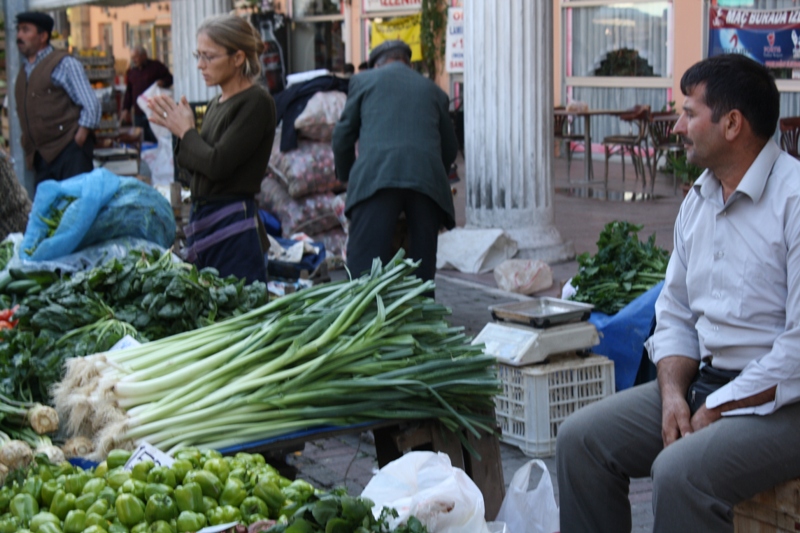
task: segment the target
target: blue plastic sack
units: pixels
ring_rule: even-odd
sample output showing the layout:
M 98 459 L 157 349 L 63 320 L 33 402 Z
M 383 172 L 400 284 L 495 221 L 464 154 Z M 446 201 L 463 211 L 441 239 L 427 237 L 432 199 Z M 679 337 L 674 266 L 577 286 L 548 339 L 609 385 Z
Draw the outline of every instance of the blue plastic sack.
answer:
M 61 181 L 47 180 L 38 185 L 27 227 L 20 249 L 20 256 L 24 259 L 39 261 L 54 259 L 74 252 L 93 223 L 100 209 L 104 207 L 119 189 L 120 177 L 102 168 Z M 48 226 L 40 218 L 50 218 L 50 206 L 67 196 L 71 196 L 77 198 L 65 209 L 60 225 L 53 236 L 47 237 Z M 26 252 L 35 249 L 32 255 Z
M 118 190 L 98 213 L 94 221 L 80 242 L 79 249 L 115 238 L 126 237 L 141 238 L 168 249 L 173 245 L 175 238 L 175 222 L 173 210 L 168 200 L 152 187 L 134 178 L 120 177 Z
M 643 347 L 644 343 L 650 334 L 655 317 L 655 303 L 663 286 L 661 282 L 634 300 L 613 316 L 597 312 L 592 313 L 589 320 L 597 328 L 600 338 L 600 344 L 591 349 L 592 353 L 603 355 L 614 361 L 615 367 L 616 392 L 633 386 L 642 359 Z

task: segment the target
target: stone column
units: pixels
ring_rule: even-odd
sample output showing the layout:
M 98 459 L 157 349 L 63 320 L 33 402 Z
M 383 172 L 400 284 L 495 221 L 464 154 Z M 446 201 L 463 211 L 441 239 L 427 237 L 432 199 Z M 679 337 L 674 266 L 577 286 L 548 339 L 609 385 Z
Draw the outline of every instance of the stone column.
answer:
M 219 93 L 219 87 L 207 87 L 197 68 L 197 63 L 191 52 L 197 49 L 196 32 L 200 25 L 207 16 L 227 13 L 232 10 L 232 0 L 173 0 L 171 6 L 174 79 L 174 93 L 177 99 L 184 95 L 191 102 L 207 102 Z
M 554 224 L 553 197 L 554 193 L 552 159 L 553 149 L 553 2 L 548 0 L 465 0 L 465 102 L 466 212 L 467 228 L 503 228 L 519 245 L 519 257 L 555 262 L 570 259 L 575 255 L 571 242 L 564 242 Z

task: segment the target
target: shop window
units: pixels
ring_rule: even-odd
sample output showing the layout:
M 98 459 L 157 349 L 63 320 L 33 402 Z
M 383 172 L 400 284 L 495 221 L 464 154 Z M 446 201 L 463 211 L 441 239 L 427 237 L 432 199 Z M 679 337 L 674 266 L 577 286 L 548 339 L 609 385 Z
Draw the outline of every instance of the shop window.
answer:
M 596 76 L 646 76 L 667 77 L 671 75 L 669 61 L 669 32 L 670 2 L 664 1 L 649 2 L 611 2 L 599 6 L 594 2 L 581 6 L 579 2 L 574 2 L 576 7 L 566 7 L 567 35 L 572 58 L 567 63 L 567 76 L 583 77 Z M 622 68 L 609 66 L 610 55 L 619 54 L 612 62 L 615 66 L 621 62 L 630 64 L 634 60 L 630 52 L 618 53 L 623 50 L 630 50 L 639 59 L 643 60 L 649 68 L 628 68 L 632 74 L 608 74 L 609 69 Z
M 301 19 L 314 16 L 337 15 L 341 14 L 342 10 L 342 0 L 294 0 L 293 5 L 293 16 L 297 19 Z
M 646 60 L 639 56 L 638 51 L 626 48 L 609 52 L 601 62 L 600 67 L 594 71 L 594 76 L 655 76 L 653 69 Z
M 339 20 L 334 21 L 312 22 L 296 22 L 292 37 L 293 44 L 292 63 L 292 72 L 300 72 L 317 69 L 326 69 L 336 72 L 341 72 L 344 66 L 345 58 L 345 52 L 343 38 L 343 21 Z

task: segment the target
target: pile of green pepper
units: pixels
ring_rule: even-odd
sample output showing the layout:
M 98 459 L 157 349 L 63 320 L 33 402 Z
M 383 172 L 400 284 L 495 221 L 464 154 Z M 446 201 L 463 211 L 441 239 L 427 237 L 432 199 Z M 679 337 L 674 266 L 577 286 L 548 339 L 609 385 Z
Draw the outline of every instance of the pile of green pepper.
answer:
M 114 449 L 103 463 L 90 470 L 84 470 L 67 462 L 57 465 L 50 464 L 43 456 L 38 456 L 23 480 L 0 488 L 0 533 L 170 533 L 195 532 L 207 526 L 236 522 L 247 524 L 267 520 L 275 520 L 274 531 L 350 531 L 379 532 L 386 531 L 371 514 L 372 501 L 349 497 L 340 492 L 325 493 L 317 491 L 309 482 L 284 478 L 258 454 L 240 453 L 233 457 L 223 457 L 218 451 L 190 448 L 178 451 L 171 467 L 157 466 L 149 459 L 136 463 L 130 471 L 123 469 L 132 452 Z M 308 529 L 315 518 L 321 517 L 332 526 L 339 525 L 346 528 Z M 377 527 L 355 529 L 361 525 Z

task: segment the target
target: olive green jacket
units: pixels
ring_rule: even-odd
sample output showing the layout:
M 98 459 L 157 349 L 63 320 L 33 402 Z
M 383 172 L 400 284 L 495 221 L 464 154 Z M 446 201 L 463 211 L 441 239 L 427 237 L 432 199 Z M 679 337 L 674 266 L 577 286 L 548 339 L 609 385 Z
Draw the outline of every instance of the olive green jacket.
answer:
M 449 98 L 438 86 L 401 62 L 394 62 L 359 74 L 350 79 L 348 99 L 342 115 L 333 132 L 333 147 L 337 177 L 340 181 L 348 182 L 346 213 L 359 203 L 369 198 L 380 189 L 393 188 L 413 189 L 432 198 L 446 214 L 445 226 L 449 229 L 455 225 L 453 201 L 447 173 L 457 154 L 458 144 L 453 125 L 449 115 Z M 358 142 L 358 158 L 356 158 L 356 142 Z

